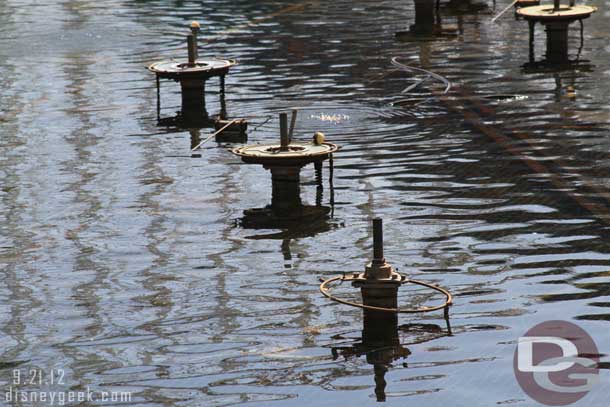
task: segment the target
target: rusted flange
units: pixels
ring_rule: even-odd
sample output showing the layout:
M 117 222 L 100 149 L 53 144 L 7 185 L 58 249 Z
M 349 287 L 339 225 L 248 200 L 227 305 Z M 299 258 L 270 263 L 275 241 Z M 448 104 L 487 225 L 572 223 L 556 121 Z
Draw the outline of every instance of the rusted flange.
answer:
M 544 23 L 548 22 L 563 21 L 572 21 L 585 19 L 598 10 L 596 7 L 584 5 L 578 5 L 570 6 L 564 5 L 560 6 L 558 11 L 554 11 L 554 5 L 538 5 L 540 6 L 525 7 L 518 9 L 516 12 L 525 19 Z

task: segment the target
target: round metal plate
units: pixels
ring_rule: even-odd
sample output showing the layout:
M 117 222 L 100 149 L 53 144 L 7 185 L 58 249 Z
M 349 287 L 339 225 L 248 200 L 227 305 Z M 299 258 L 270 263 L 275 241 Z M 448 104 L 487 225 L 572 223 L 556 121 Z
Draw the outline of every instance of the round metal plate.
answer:
M 172 60 L 162 61 L 152 64 L 147 68 L 151 71 L 159 74 L 180 75 L 185 75 L 208 74 L 212 73 L 215 71 L 225 70 L 237 64 L 235 60 L 209 59 L 198 59 L 195 66 L 189 66 L 187 61 L 178 61 Z
M 596 7 L 581 5 L 577 5 L 570 7 L 565 5 L 560 7 L 559 11 L 553 13 L 553 5 L 540 5 L 538 6 L 526 7 L 518 9 L 517 13 L 526 19 L 531 20 L 547 22 L 584 19 L 588 17 L 593 13 L 597 11 Z
M 269 164 L 289 162 L 301 163 L 305 163 L 327 158 L 331 154 L 339 149 L 337 145 L 330 143 L 324 143 L 317 145 L 310 143 L 290 143 L 288 151 L 281 151 L 279 144 L 267 145 L 250 145 L 232 149 L 231 152 L 236 155 L 241 156 L 244 161 L 250 163 L 255 163 L 264 165 Z

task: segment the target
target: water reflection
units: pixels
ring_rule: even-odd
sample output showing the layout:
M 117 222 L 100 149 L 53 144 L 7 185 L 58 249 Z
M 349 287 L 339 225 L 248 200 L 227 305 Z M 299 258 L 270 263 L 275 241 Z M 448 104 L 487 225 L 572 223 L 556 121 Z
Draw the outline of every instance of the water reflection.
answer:
M 157 78 L 157 122 L 159 126 L 169 127 L 186 128 L 199 127 L 197 128 L 209 127 L 213 127 L 218 120 L 226 120 L 228 116 L 224 86 L 224 79 L 222 82 L 221 91 L 219 95 L 220 110 L 217 114 L 210 116 L 207 110 L 206 103 L 205 90 L 197 95 L 188 94 L 182 93 L 182 99 L 183 101 L 181 110 L 171 117 L 161 117 L 161 107 L 160 84 L 159 78 Z
M 331 199 L 331 206 L 323 206 L 324 194 L 322 163 L 315 163 L 316 205 L 307 205 L 302 203 L 299 183 L 276 183 L 273 189 L 271 204 L 261 208 L 244 209 L 243 215 L 238 224 L 245 229 L 266 230 L 281 229 L 281 232 L 262 235 L 249 236 L 250 239 L 294 239 L 306 237 L 311 237 L 329 230 L 333 227 L 332 218 L 334 210 L 334 205 Z M 329 184 L 333 198 L 334 190 L 331 180 Z
M 409 27 L 409 31 L 399 31 L 394 34 L 399 41 L 409 42 L 413 42 L 435 40 L 447 40 L 464 33 L 464 15 L 475 16 L 480 12 L 484 13 L 489 12 L 489 7 L 486 3 L 466 1 L 451 1 L 442 5 L 438 2 L 422 0 L 414 0 L 414 22 Z M 443 15 L 455 17 L 456 23 L 452 24 L 443 23 Z
M 10 380 L 12 363 L 25 367 L 64 368 L 68 385 L 107 390 L 118 387 L 134 392 L 134 404 L 150 407 L 175 404 L 212 406 L 301 407 L 307 404 L 337 406 L 370 403 L 373 368 L 362 359 L 333 360 L 327 346 L 352 347 L 334 338 L 361 326 L 361 314 L 335 306 L 319 296 L 316 280 L 361 263 L 370 250 L 367 220 L 375 215 L 395 219 L 386 232 L 401 271 L 446 285 L 457 297 L 451 320 L 456 337 L 397 328 L 401 344 L 411 352 L 406 370 L 399 365 L 385 373 L 387 405 L 472 405 L 475 397 L 484 405 L 527 405 L 515 384 L 510 362 L 515 339 L 534 323 L 555 317 L 576 320 L 600 343 L 607 337 L 610 251 L 608 231 L 608 165 L 610 108 L 607 102 L 609 71 L 606 3 L 588 21 L 580 61 L 589 60 L 592 70 L 551 68 L 525 75 L 521 65 L 528 60 L 528 26 L 505 17 L 490 25 L 488 12 L 455 14 L 441 3 L 442 26 L 457 25 L 456 35 L 449 38 L 412 37 L 409 43 L 395 41 L 394 33 L 415 22 L 414 3 L 390 0 L 295 3 L 245 0 L 200 2 L 166 0 L 37 2 L 0 1 L 0 102 L 0 269 L 0 297 L 2 380 Z M 320 215 L 316 237 L 291 239 L 310 225 L 300 221 L 283 229 L 247 229 L 234 226 L 245 208 L 263 208 L 267 204 L 268 172 L 240 165 L 222 148 L 207 148 L 199 160 L 184 158 L 184 150 L 206 134 L 205 126 L 157 128 L 154 79 L 142 67 L 167 56 L 184 57 L 184 26 L 194 19 L 203 20 L 202 53 L 234 57 L 241 62 L 227 79 L 227 116 L 261 119 L 295 106 L 312 112 L 300 116 L 297 131 L 321 130 L 344 147 L 335 169 L 336 205 L 342 224 Z M 414 76 L 393 70 L 389 62 L 395 56 L 450 79 L 456 91 L 442 98 L 434 97 L 432 81 L 420 84 L 417 106 L 389 107 Z M 178 86 L 163 86 L 162 117 L 182 110 Z M 277 125 L 271 120 L 250 135 L 256 144 L 277 141 Z M 205 100 L 209 117 L 223 110 L 213 82 Z M 317 207 L 314 187 L 302 189 L 302 205 Z M 604 405 L 607 397 L 603 391 L 590 393 L 588 405 Z M 286 232 L 285 241 L 248 237 Z M 436 338 L 422 346 L 404 336 Z M 332 206 L 327 181 L 321 206 Z M 284 267 L 289 253 L 292 269 Z
M 331 345 L 333 360 L 338 360 L 340 356 L 346 360 L 366 356 L 366 362 L 374 367 L 375 396 L 378 402 L 386 402 L 386 388 L 387 384 L 385 377 L 394 362 L 403 361 L 401 366 L 408 369 L 408 363 L 404 361 L 411 355 L 411 351 L 406 347 L 411 344 L 420 344 L 446 336 L 452 336 L 451 326 L 447 317 L 446 321 L 447 325 L 445 331 L 441 326 L 434 324 L 405 324 L 398 327 L 398 319 L 396 314 L 392 313 L 364 310 L 363 327 L 361 340 L 349 345 Z M 408 342 L 403 341 L 408 337 Z

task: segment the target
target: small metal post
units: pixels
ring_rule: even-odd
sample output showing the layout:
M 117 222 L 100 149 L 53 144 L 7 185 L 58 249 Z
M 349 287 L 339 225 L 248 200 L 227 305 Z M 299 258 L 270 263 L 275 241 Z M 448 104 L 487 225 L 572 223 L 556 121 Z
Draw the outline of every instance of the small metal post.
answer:
M 197 49 L 195 38 L 191 33 L 187 37 L 188 59 L 188 64 L 189 66 L 193 66 L 195 65 Z
M 553 12 L 558 12 L 560 9 L 560 0 L 554 0 L 554 7 Z
M 334 162 L 333 155 L 332 152 L 329 156 L 329 178 L 328 182 L 329 182 L 330 197 L 331 213 L 331 217 L 334 217 L 334 206 L 335 202 L 334 197 L 334 186 L 333 182 L 334 172 Z
M 193 22 L 190 26 L 193 38 L 194 59 L 193 64 L 199 58 L 198 51 L 198 37 L 197 37 L 199 30 L 200 32 L 200 27 L 198 23 L 197 22 Z
M 298 111 L 297 109 L 293 109 L 292 112 L 290 127 L 289 132 L 289 139 L 291 142 L 295 127 Z
M 221 75 L 220 78 L 220 106 L 221 108 L 220 113 L 220 117 L 222 120 L 226 120 L 228 116 L 227 111 L 226 105 L 225 84 L 225 75 Z
M 449 335 L 452 336 L 452 332 L 450 323 L 449 306 L 446 306 L 444 309 L 444 318 L 446 323 L 447 329 Z
M 373 240 L 374 248 L 373 263 L 380 264 L 385 263 L 383 245 L 383 220 L 380 218 L 374 218 L 373 221 Z
M 157 101 L 157 119 L 159 122 L 160 118 L 161 105 L 160 96 L 160 80 L 158 72 L 155 76 L 156 76 L 156 81 Z
M 289 143 L 290 143 L 288 131 L 288 117 L 286 113 L 280 113 L 280 131 L 281 145 L 280 150 L 283 151 L 288 151 L 289 149 Z

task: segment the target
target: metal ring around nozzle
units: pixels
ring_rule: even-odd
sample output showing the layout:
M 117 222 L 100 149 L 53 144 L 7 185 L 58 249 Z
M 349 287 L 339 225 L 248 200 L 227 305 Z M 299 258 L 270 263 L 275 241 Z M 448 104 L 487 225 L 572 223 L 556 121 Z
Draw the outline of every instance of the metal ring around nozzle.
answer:
M 324 296 L 333 301 L 347 305 L 367 310 L 397 313 L 419 313 L 428 312 L 445 309 L 452 305 L 452 295 L 448 290 L 425 282 L 411 279 L 406 279 L 398 284 L 411 283 L 427 287 L 443 294 L 446 298 L 445 302 L 441 305 L 432 307 L 427 307 L 407 309 L 395 308 L 388 308 L 371 306 L 360 303 L 357 303 L 341 299 L 330 294 L 330 289 L 329 284 L 336 281 L 343 280 L 345 276 L 337 276 L 324 281 L 320 286 L 320 291 Z

